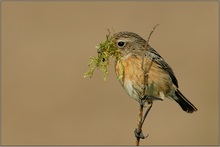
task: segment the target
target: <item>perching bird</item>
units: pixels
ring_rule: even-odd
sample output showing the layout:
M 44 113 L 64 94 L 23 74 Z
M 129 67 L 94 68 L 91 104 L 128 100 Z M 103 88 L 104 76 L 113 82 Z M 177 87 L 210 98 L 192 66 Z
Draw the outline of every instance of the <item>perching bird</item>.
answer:
M 159 54 L 159 53 L 152 48 L 148 43 L 148 42 L 138 35 L 134 33 L 130 32 L 120 32 L 113 35 L 115 41 L 115 45 L 121 53 L 121 61 L 116 61 L 115 66 L 115 71 L 117 76 L 120 77 L 120 71 L 124 70 L 123 71 L 123 78 L 119 80 L 121 84 L 130 97 L 138 101 L 145 97 L 150 97 L 147 101 L 152 103 L 154 99 L 160 99 L 169 98 L 175 100 L 185 112 L 192 113 L 198 109 L 179 91 L 178 86 L 178 82 L 176 78 L 172 69 Z M 123 67 L 119 65 L 122 63 Z

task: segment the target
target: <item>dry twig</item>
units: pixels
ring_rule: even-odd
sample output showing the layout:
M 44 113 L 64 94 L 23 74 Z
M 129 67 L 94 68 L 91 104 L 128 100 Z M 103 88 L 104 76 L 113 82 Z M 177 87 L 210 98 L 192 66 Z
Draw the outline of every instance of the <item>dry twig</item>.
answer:
M 142 131 L 142 127 L 146 118 L 148 113 L 150 110 L 152 106 L 152 102 L 147 100 L 149 97 L 145 95 L 146 91 L 146 87 L 148 86 L 148 74 L 152 65 L 154 59 L 152 59 L 150 65 L 148 65 L 148 69 L 146 64 L 145 66 L 145 56 L 149 45 L 148 43 L 150 39 L 150 38 L 153 33 L 155 29 L 159 24 L 158 24 L 154 26 L 154 27 L 150 33 L 146 42 L 146 43 L 142 58 L 142 66 L 141 64 L 144 80 L 142 95 L 142 98 L 140 98 L 140 106 L 139 111 L 140 109 L 138 121 L 138 126 L 135 130 L 136 142 L 136 146 L 139 146 L 140 142 L 140 139 L 144 139 L 148 137 L 148 135 L 146 136 L 143 135 Z M 143 113 L 144 107 L 146 100 L 148 104 L 148 106 L 144 115 L 143 117 Z

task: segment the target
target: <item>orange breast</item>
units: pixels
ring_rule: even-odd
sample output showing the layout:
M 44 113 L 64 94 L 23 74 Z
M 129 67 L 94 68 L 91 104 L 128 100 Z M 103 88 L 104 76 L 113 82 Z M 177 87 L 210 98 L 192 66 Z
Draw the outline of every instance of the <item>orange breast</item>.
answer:
M 142 57 L 138 56 L 130 56 L 122 60 L 122 63 L 124 67 L 123 78 L 119 80 L 122 85 L 131 98 L 137 99 L 141 97 L 142 97 L 143 93 L 144 81 L 144 74 L 142 68 Z M 144 67 L 146 71 L 150 71 L 148 73 L 147 83 L 148 83 L 146 86 L 145 95 L 151 95 L 155 97 L 160 97 L 160 92 L 162 92 L 166 97 L 171 91 L 172 81 L 168 73 L 163 69 L 156 63 L 147 58 L 144 59 L 145 66 Z M 115 63 L 115 71 L 118 78 L 122 69 L 121 68 L 119 61 Z

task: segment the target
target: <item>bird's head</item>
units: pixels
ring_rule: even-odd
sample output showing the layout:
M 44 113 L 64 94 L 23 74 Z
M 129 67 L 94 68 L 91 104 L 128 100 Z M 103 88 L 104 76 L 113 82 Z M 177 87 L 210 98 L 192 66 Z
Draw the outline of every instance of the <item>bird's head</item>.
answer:
M 143 51 L 146 45 L 146 41 L 141 37 L 135 33 L 129 32 L 118 32 L 120 33 L 115 33 L 113 36 L 114 43 L 116 48 L 120 51 L 122 57 L 124 57 L 130 54 L 135 53 L 139 53 Z

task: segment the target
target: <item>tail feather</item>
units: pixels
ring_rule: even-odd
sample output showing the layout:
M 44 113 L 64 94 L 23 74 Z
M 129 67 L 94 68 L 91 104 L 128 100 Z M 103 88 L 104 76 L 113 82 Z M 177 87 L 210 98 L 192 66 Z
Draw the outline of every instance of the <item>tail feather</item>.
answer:
M 181 106 L 182 109 L 188 113 L 194 113 L 192 112 L 197 111 L 197 108 L 188 100 L 186 98 L 177 88 L 175 92 L 177 98 L 173 99 Z

